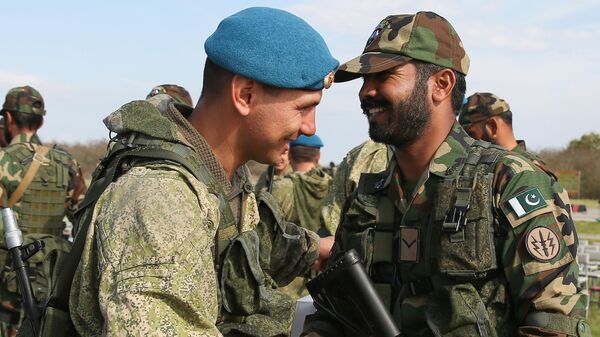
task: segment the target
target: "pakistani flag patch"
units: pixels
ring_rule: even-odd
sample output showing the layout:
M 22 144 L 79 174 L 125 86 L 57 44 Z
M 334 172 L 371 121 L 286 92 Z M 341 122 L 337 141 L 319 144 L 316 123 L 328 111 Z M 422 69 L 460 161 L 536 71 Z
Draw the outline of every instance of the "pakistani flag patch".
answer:
M 514 197 L 508 201 L 515 213 L 519 218 L 541 208 L 545 207 L 547 204 L 543 198 L 540 191 L 537 186 Z

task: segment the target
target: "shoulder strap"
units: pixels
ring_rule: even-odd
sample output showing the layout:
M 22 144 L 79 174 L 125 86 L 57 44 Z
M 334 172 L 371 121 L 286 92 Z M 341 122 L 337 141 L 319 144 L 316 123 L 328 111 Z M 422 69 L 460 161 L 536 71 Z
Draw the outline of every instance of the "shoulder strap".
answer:
M 44 161 L 48 152 L 49 152 L 49 148 L 42 146 L 34 146 L 35 150 L 33 158 L 30 165 L 23 178 L 23 179 L 11 196 L 7 203 L 7 207 L 10 208 L 20 200 L 22 196 L 29 186 L 37 173 L 41 165 Z
M 73 278 L 81 257 L 90 224 L 94 206 L 99 197 L 114 179 L 121 162 L 126 158 L 137 157 L 135 158 L 165 159 L 179 164 L 185 168 L 200 181 L 204 181 L 214 186 L 210 180 L 214 180 L 202 164 L 190 159 L 193 154 L 193 150 L 186 146 L 181 144 L 170 143 L 171 149 L 161 148 L 157 146 L 139 147 L 129 148 L 125 146 L 122 147 L 117 143 L 108 156 L 100 163 L 95 181 L 91 185 L 76 215 L 79 227 L 71 250 L 63 265 L 56 267 L 62 269 L 57 272 L 58 277 L 55 288 L 48 302 L 50 306 L 68 311 L 70 290 Z

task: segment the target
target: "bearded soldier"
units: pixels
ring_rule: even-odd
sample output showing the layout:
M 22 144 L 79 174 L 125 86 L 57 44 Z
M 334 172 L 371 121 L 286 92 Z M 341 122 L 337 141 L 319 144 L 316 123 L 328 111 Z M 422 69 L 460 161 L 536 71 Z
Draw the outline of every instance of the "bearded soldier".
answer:
M 357 252 L 380 298 L 404 336 L 591 336 L 585 317 L 585 293 L 578 287 L 577 238 L 567 193 L 557 182 L 526 158 L 488 143 L 472 139 L 456 121 L 456 115 L 463 104 L 469 60 L 459 36 L 447 20 L 431 11 L 388 16 L 373 30 L 362 55 L 340 66 L 334 80 L 340 82 L 362 77 L 363 83 L 359 93 L 362 110 L 368 119 L 370 137 L 375 141 L 393 145 L 395 150 L 385 173 L 362 174 L 356 193 L 345 204 L 330 261 L 353 248 Z M 318 308 L 315 314 L 307 318 L 304 336 L 356 336 L 349 323 L 332 311 Z M 354 308 L 352 293 L 336 301 L 336 313 L 343 313 L 347 306 Z

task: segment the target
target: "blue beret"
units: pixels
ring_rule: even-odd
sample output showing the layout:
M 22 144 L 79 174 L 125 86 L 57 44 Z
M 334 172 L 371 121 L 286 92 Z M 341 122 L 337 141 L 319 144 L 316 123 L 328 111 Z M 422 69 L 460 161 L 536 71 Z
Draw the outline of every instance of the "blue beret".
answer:
M 275 87 L 286 88 L 319 90 L 329 86 L 334 77 L 329 74 L 337 69 L 339 63 L 331 54 L 321 35 L 302 19 L 288 12 L 277 9 L 262 7 L 251 7 L 224 19 L 219 25 L 214 33 L 205 41 L 204 48 L 209 59 L 226 70 Z
M 316 148 L 320 148 L 324 145 L 320 137 L 315 134 L 315 135 L 310 136 L 300 135 L 296 140 L 292 141 L 289 143 L 290 147 L 297 146 L 304 146 Z

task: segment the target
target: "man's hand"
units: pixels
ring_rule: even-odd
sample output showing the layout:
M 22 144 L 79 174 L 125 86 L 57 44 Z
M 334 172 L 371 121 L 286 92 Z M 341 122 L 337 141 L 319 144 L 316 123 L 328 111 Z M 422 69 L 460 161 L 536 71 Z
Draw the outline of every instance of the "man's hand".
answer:
M 319 256 L 311 268 L 317 271 L 323 271 L 327 263 L 328 258 L 329 258 L 332 247 L 333 246 L 335 237 L 333 236 L 327 236 L 329 237 L 320 238 L 319 245 Z

